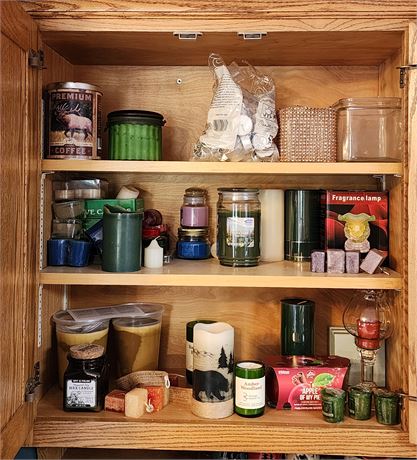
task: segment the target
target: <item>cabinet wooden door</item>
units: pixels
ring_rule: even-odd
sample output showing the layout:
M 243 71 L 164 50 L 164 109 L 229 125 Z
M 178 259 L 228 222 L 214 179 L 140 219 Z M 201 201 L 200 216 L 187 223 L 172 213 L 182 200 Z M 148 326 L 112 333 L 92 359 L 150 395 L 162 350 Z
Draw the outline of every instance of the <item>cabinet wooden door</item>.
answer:
M 25 403 L 25 388 L 28 378 L 33 375 L 36 349 L 35 332 L 37 312 L 37 250 L 38 208 L 39 144 L 37 140 L 39 134 L 40 80 L 39 71 L 29 66 L 29 49 L 38 50 L 38 32 L 34 23 L 15 2 L 5 1 L 1 3 L 1 165 L 1 273 L 1 324 L 0 405 L 1 415 L 1 447 L 0 458 L 13 458 L 18 449 L 24 444 L 32 425 L 34 414 L 33 403 Z

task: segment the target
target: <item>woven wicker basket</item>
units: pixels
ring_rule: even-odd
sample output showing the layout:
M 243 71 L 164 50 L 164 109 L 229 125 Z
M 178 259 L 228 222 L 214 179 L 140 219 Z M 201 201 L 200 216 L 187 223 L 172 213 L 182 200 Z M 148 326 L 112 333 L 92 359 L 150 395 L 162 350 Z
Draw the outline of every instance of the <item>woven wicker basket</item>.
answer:
M 336 161 L 336 111 L 331 108 L 314 108 L 308 107 L 297 106 L 279 109 L 278 113 L 280 130 L 279 139 L 280 161 L 287 162 L 332 162 Z

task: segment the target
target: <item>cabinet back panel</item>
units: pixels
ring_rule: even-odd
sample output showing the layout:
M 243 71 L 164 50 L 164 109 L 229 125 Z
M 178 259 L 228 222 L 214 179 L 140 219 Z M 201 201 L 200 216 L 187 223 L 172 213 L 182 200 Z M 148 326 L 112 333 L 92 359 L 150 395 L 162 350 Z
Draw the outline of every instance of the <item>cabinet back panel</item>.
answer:
M 103 123 L 110 111 L 124 109 L 141 109 L 155 111 L 163 114 L 167 122 L 163 130 L 163 160 L 187 160 L 191 157 L 194 145 L 203 131 L 212 95 L 213 79 L 212 74 L 207 67 L 159 67 L 75 66 L 75 80 L 98 85 L 103 90 Z M 277 106 L 302 105 L 322 107 L 329 106 L 341 98 L 349 97 L 374 96 L 378 95 L 378 67 L 363 66 L 353 67 L 332 66 L 334 67 L 259 67 L 259 70 L 271 76 L 275 81 Z M 103 134 L 104 158 L 107 152 L 107 133 Z M 181 85 L 176 82 L 181 79 Z
M 351 295 L 351 291 L 331 290 L 317 290 L 313 289 L 301 291 L 294 289 L 261 289 L 178 287 L 163 288 L 139 287 L 94 287 L 72 286 L 70 290 L 70 308 L 108 305 L 129 302 L 142 301 L 161 302 L 169 305 L 164 314 L 162 330 L 160 360 L 160 368 L 185 368 L 185 326 L 188 321 L 203 318 L 229 322 L 235 329 L 235 349 L 236 359 L 260 359 L 266 354 L 280 352 L 280 299 L 288 297 L 304 297 L 316 301 L 315 333 L 316 353 L 328 355 L 328 326 L 341 326 L 341 316 L 344 308 Z

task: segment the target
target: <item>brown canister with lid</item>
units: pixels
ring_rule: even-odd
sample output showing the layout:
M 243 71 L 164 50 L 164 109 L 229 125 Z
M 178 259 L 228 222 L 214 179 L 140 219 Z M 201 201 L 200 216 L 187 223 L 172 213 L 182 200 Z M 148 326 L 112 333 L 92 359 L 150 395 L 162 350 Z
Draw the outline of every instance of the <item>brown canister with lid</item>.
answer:
M 98 87 L 87 83 L 71 82 L 58 82 L 47 85 L 48 100 L 47 105 L 47 136 L 48 144 L 46 152 L 46 159 L 100 159 L 101 149 L 101 99 L 102 93 Z

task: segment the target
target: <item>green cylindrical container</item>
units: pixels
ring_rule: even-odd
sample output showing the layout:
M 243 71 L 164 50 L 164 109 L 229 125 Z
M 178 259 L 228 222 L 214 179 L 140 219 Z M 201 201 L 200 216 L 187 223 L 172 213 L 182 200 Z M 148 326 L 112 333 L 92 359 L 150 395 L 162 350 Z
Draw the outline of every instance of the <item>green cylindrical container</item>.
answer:
M 368 420 L 371 416 L 371 407 L 372 393 L 370 389 L 358 387 L 350 387 L 348 393 L 348 406 L 349 416 L 354 419 L 359 420 Z
M 112 160 L 161 160 L 162 156 L 162 127 L 165 123 L 163 116 L 159 113 L 141 110 L 121 110 L 109 112 L 107 124 L 109 135 L 109 158 Z
M 320 198 L 321 192 L 316 190 L 287 190 L 285 193 L 285 259 L 298 262 L 307 261 L 311 259 L 311 251 L 320 247 L 320 231 L 321 227 L 320 216 Z
M 388 391 L 384 389 L 375 389 L 374 392 L 375 406 L 376 418 L 378 423 L 386 425 L 395 425 L 400 423 L 400 395 L 397 393 Z
M 240 361 L 235 364 L 235 380 L 234 384 L 235 390 L 235 412 L 239 415 L 245 417 L 257 417 L 263 415 L 265 407 L 265 367 L 263 363 L 256 361 Z
M 314 317 L 315 305 L 314 301 L 298 298 L 281 299 L 281 354 L 285 355 L 314 356 Z
M 341 389 L 331 388 L 323 388 L 321 391 L 322 409 L 322 413 L 325 420 L 330 423 L 338 423 L 344 421 L 345 395 L 346 395 L 345 391 Z
M 142 227 L 143 211 L 130 212 L 118 206 L 105 205 L 103 217 L 103 241 L 102 270 L 110 272 L 131 272 L 140 270 L 141 266 Z

